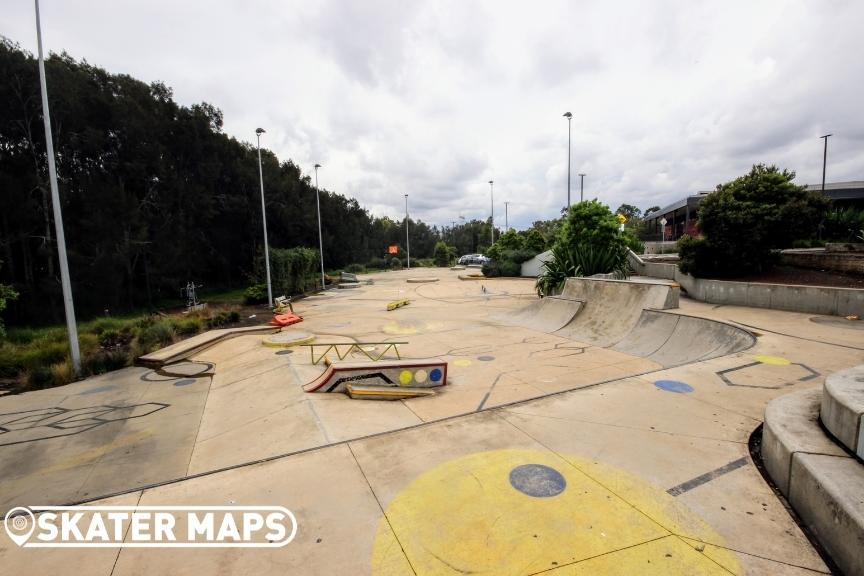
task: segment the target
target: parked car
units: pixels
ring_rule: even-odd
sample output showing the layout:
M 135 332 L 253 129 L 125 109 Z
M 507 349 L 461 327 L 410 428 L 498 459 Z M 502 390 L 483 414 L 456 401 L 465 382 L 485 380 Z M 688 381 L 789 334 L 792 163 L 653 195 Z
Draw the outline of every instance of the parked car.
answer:
M 472 265 L 470 264 L 480 265 L 484 264 L 490 261 L 490 259 L 482 254 L 468 254 L 461 256 L 458 260 L 458 264 L 463 265 Z

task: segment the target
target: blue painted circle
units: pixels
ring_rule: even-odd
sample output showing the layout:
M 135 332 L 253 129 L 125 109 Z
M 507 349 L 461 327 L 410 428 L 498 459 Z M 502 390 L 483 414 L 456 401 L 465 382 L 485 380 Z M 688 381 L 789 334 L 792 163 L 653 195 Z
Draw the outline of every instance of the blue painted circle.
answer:
M 677 393 L 688 393 L 694 391 L 693 387 L 683 382 L 671 380 L 658 380 L 653 384 L 658 388 L 665 391 Z
M 478 360 L 483 361 L 491 361 L 495 359 L 495 357 L 493 356 L 488 355 L 478 356 Z
M 184 386 L 188 385 L 193 384 L 197 381 L 196 380 L 192 378 L 185 378 L 187 379 L 183 379 L 177 380 L 174 384 L 175 387 Z
M 541 464 L 526 464 L 515 467 L 510 473 L 509 481 L 515 489 L 529 496 L 541 498 L 557 496 L 566 489 L 566 480 L 557 470 Z
M 440 381 L 442 377 L 442 372 L 440 369 L 436 368 L 430 372 L 429 377 L 431 381 L 436 382 Z

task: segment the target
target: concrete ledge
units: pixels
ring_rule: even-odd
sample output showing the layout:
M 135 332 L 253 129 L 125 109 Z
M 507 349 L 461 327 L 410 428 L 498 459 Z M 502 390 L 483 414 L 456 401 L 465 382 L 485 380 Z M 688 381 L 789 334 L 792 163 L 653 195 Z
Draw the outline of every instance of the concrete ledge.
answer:
M 638 274 L 655 278 L 663 278 L 676 281 L 695 300 L 714 304 L 733 305 L 774 309 L 816 314 L 844 316 L 854 314 L 864 314 L 864 290 L 845 288 L 741 282 L 696 278 L 680 271 L 677 265 L 647 262 L 631 251 L 628 258 L 631 268 Z
M 824 425 L 838 441 L 851 451 L 856 453 L 858 457 L 864 459 L 864 413 L 864 364 L 859 366 L 838 372 L 827 377 L 825 384 L 825 392 L 822 397 L 821 408 L 821 419 Z
M 136 365 L 157 368 L 189 357 L 224 340 L 240 336 L 252 334 L 270 334 L 280 331 L 279 327 L 265 325 L 246 327 L 211 330 L 160 349 L 149 354 L 138 357 L 135 362 Z
M 864 466 L 839 447 L 819 426 L 818 417 L 823 391 L 814 389 L 792 393 L 773 400 L 766 409 L 762 448 L 762 458 L 768 472 L 805 524 L 813 533 L 838 566 L 847 574 L 864 574 Z
M 864 465 L 854 459 L 812 454 L 796 454 L 793 460 L 790 503 L 835 562 L 847 576 L 864 574 Z
M 847 453 L 834 442 L 819 426 L 819 413 L 822 390 L 817 388 L 796 392 L 779 397 L 770 402 L 766 408 L 764 422 L 762 446 L 762 456 L 766 469 L 783 494 L 788 497 L 790 490 L 790 479 L 793 454 L 799 453 L 818 454 L 842 457 L 848 457 Z

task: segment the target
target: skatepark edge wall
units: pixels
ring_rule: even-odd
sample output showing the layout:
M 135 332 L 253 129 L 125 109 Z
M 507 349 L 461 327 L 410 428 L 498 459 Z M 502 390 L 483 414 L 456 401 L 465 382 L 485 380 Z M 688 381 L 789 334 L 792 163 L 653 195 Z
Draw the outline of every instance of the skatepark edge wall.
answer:
M 859 289 L 743 282 L 696 278 L 680 271 L 676 264 L 647 262 L 631 251 L 628 256 L 629 263 L 635 272 L 643 276 L 673 280 L 677 282 L 686 293 L 695 300 L 713 304 L 734 305 L 782 310 L 814 314 L 844 316 L 855 314 L 860 315 L 864 314 L 864 290 Z

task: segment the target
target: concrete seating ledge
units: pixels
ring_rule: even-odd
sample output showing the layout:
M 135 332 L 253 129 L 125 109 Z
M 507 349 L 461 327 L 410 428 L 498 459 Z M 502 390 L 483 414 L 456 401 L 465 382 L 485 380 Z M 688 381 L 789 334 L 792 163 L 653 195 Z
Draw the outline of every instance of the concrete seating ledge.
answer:
M 141 366 L 157 368 L 185 359 L 224 340 L 240 336 L 252 334 L 272 334 L 280 331 L 279 327 L 264 325 L 257 326 L 221 329 L 211 330 L 173 344 L 137 358 L 135 364 Z
M 762 447 L 762 458 L 767 471 L 797 513 L 842 571 L 847 574 L 864 574 L 864 465 L 839 446 L 819 425 L 819 415 L 823 392 L 820 388 L 795 392 L 775 399 L 766 407 Z
M 820 412 L 821 420 L 830 433 L 849 450 L 857 454 L 859 458 L 864 459 L 864 365 L 838 372 L 827 377 Z

